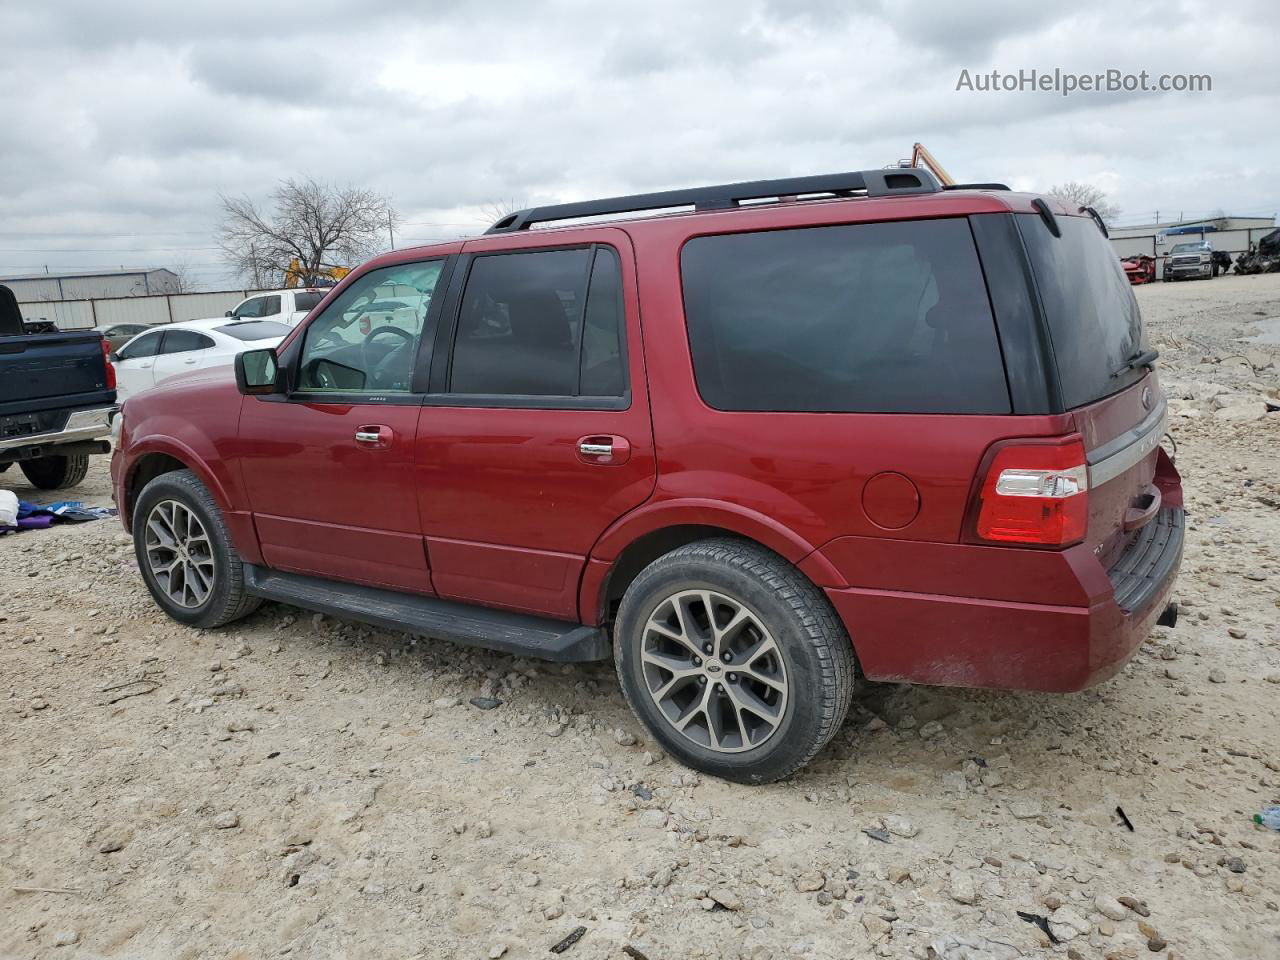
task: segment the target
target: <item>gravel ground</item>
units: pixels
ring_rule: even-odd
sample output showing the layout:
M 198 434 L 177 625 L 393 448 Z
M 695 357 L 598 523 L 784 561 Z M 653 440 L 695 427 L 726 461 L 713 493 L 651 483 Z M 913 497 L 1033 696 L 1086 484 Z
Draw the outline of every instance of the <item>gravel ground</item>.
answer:
M 159 615 L 142 586 L 127 537 L 114 521 L 0 538 L 0 957 L 256 958 L 537 957 L 581 927 L 565 958 L 943 957 L 947 960 L 1029 957 L 1136 958 L 1154 951 L 1186 960 L 1280 956 L 1280 836 L 1251 826 L 1250 815 L 1280 798 L 1280 757 L 1275 750 L 1280 690 L 1280 416 L 1265 405 L 1280 383 L 1280 347 L 1239 341 L 1280 325 L 1280 275 L 1139 288 L 1177 414 L 1172 425 L 1191 515 L 1176 629 L 1158 629 L 1118 678 L 1083 694 L 1055 696 L 862 684 L 844 730 L 808 769 L 784 783 L 753 789 L 698 776 L 662 756 L 629 714 L 608 665 L 554 666 L 390 634 L 268 603 L 250 619 L 213 633 L 188 630 Z M 98 459 L 79 495 L 93 503 L 109 503 L 106 460 Z M 502 700 L 493 710 L 471 705 L 473 696 Z M 1048 917 L 1047 932 L 1018 913 Z

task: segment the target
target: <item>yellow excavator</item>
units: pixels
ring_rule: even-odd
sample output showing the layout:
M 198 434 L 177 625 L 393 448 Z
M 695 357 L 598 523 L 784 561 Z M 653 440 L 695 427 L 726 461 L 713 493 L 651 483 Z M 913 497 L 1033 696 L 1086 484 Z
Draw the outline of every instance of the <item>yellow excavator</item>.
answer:
M 309 273 L 304 271 L 298 259 L 294 258 L 290 263 L 284 279 L 284 288 L 327 286 L 333 286 L 351 272 L 351 268 L 322 264 L 319 270 Z
M 910 159 L 899 160 L 896 165 L 901 168 L 921 168 L 929 170 L 943 186 L 955 185 L 955 181 L 927 149 L 923 144 L 916 142 L 913 146 L 912 155 Z

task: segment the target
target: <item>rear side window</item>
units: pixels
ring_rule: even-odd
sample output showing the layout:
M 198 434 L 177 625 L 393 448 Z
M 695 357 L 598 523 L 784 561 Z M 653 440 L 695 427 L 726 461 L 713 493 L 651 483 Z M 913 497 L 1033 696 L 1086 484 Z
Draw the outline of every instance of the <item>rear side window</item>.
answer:
M 997 414 L 1011 411 L 1001 353 L 973 239 L 966 219 L 946 219 L 824 227 L 700 237 L 686 243 L 681 258 L 686 317 L 697 385 L 702 398 L 715 409 L 750 411 L 871 412 Z
M 162 354 L 171 354 L 206 349 L 215 345 L 214 341 L 209 337 L 196 331 L 184 330 L 169 330 L 164 333 Z
M 474 259 L 463 295 L 453 351 L 449 391 L 456 394 L 528 397 L 621 397 L 624 391 L 621 288 L 617 254 L 607 247 L 481 255 Z
M 1145 337 L 1136 299 L 1113 247 L 1090 218 L 1070 216 L 1057 217 L 1062 237 L 1054 237 L 1038 215 L 1026 214 L 1016 217 L 1029 255 L 1047 323 L 1066 408 L 1075 408 L 1100 399 L 1141 380 L 1147 370 L 1121 370 L 1126 362 L 1146 350 Z
M 294 299 L 295 311 L 309 311 L 321 302 L 324 295 L 319 293 L 309 293 L 296 293 Z

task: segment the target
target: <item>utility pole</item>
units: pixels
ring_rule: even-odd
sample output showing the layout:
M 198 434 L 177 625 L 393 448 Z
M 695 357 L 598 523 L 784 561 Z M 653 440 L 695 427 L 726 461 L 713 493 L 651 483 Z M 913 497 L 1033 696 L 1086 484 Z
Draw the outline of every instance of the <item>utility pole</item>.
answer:
M 387 214 L 388 222 L 388 227 L 390 239 L 390 246 L 393 251 L 395 248 L 394 233 L 392 215 L 391 211 L 389 209 Z

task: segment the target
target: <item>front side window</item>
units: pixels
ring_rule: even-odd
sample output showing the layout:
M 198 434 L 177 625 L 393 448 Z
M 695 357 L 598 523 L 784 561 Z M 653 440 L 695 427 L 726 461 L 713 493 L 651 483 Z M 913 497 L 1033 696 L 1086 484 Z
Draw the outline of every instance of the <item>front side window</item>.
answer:
M 341 393 L 408 393 L 431 300 L 444 263 L 440 260 L 395 265 L 374 270 L 358 278 L 307 325 L 300 363 L 299 390 Z
M 233 316 L 240 318 L 256 318 L 266 315 L 265 307 L 267 298 L 263 297 L 256 297 L 247 300 L 234 310 Z
M 142 336 L 131 342 L 119 352 L 120 360 L 129 360 L 156 356 L 159 352 L 163 331 L 157 331 Z
M 1011 406 L 995 325 L 969 224 L 964 218 L 819 227 L 699 237 L 685 243 L 681 263 L 687 329 L 698 390 L 709 406 L 720 410 L 765 411 L 1000 414 L 1010 412 Z
M 456 394 L 514 397 L 620 397 L 624 395 L 623 342 L 623 316 L 618 256 L 610 247 L 481 255 L 474 259 L 464 291 L 453 351 L 449 391 Z

